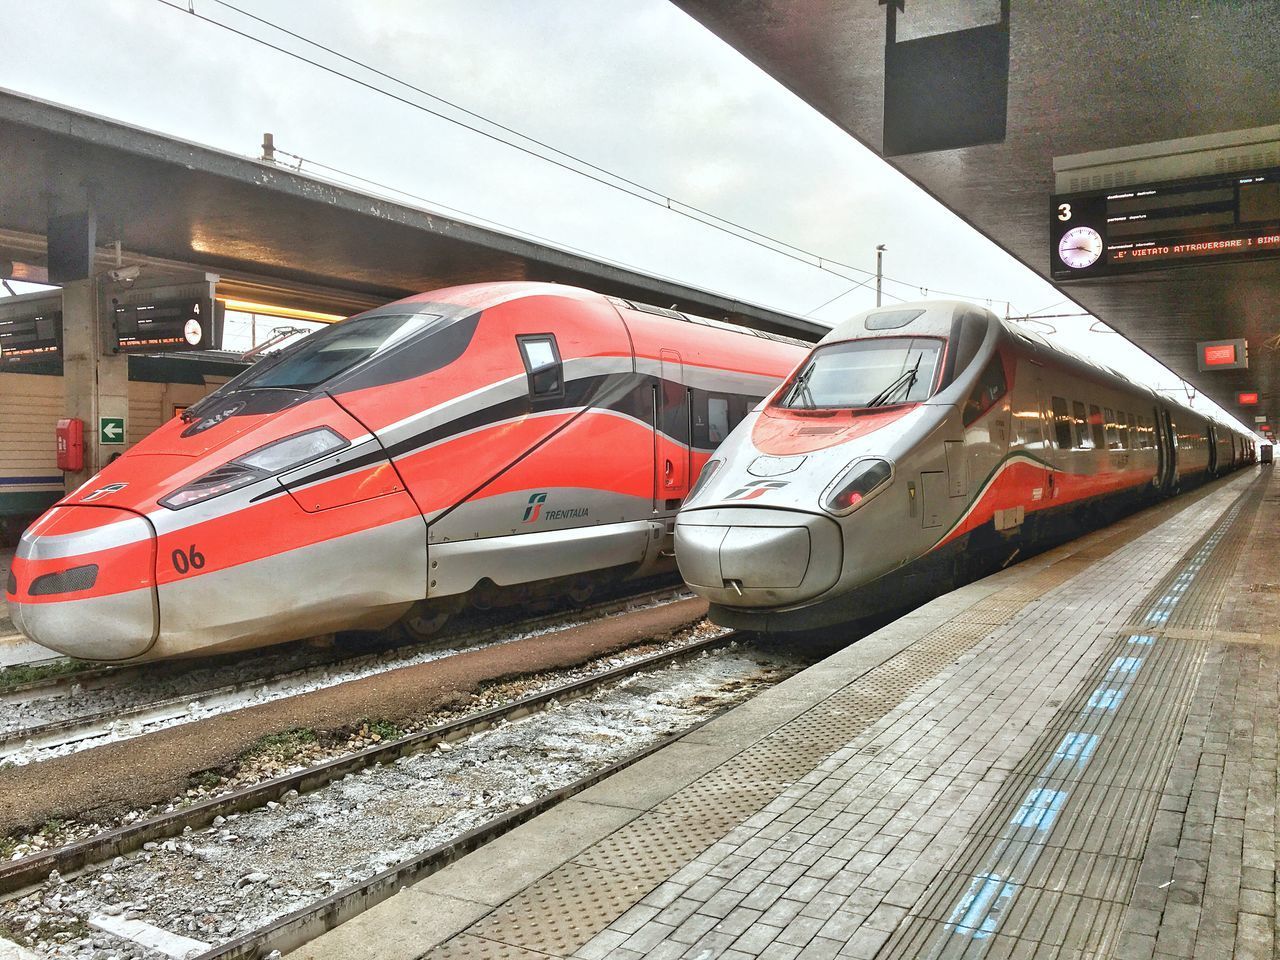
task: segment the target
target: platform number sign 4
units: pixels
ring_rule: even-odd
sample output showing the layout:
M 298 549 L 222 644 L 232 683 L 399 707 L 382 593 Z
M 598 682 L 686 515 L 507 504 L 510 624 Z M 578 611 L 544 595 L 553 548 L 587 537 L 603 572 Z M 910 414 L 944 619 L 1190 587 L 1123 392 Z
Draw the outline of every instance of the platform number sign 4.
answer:
M 126 436 L 125 417 L 99 417 L 99 444 L 104 445 L 124 445 Z

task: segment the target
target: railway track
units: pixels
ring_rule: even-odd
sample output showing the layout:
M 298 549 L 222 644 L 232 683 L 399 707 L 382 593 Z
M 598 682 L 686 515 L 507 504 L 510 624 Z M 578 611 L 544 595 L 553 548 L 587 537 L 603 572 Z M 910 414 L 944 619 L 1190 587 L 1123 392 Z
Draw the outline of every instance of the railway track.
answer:
M 29 725 L 0 736 L 0 762 L 31 763 L 105 742 L 130 739 L 161 728 L 201 719 L 251 703 L 267 702 L 414 663 L 463 650 L 471 650 L 512 639 L 513 629 L 520 637 L 595 618 L 619 614 L 638 607 L 670 602 L 690 596 L 682 587 L 664 587 L 605 600 L 568 611 L 557 611 L 533 618 L 456 631 L 427 642 L 397 646 L 390 649 L 325 659 L 262 677 L 196 687 L 171 696 L 147 699 L 131 707 L 114 703 L 67 718 Z M 144 681 L 150 676 L 144 664 L 133 667 L 104 668 L 52 679 L 47 685 L 36 683 L 0 692 L 0 703 L 12 703 L 16 709 L 23 709 L 23 692 L 39 694 L 48 690 L 71 691 L 70 681 L 78 681 L 82 698 L 92 696 L 83 689 L 87 676 Z M 28 699 L 24 712 L 33 712 Z M 172 664 L 157 664 L 167 670 Z
M 395 764 L 413 756 L 449 746 L 549 709 L 556 710 L 599 693 L 626 686 L 628 679 L 691 661 L 740 641 L 738 633 L 727 633 L 638 658 L 538 692 L 408 736 L 131 825 L 21 861 L 0 865 L 0 893 L 26 895 L 57 871 L 49 885 L 56 884 L 86 868 L 144 847 L 152 851 L 163 842 L 207 827 L 218 819 L 279 804 L 290 796 L 308 794 L 370 768 Z M 274 950 L 289 950 L 381 901 L 391 894 L 654 751 L 699 725 L 703 719 L 672 736 L 662 736 L 542 796 L 535 797 L 445 841 L 340 888 L 205 951 L 202 958 L 262 957 Z

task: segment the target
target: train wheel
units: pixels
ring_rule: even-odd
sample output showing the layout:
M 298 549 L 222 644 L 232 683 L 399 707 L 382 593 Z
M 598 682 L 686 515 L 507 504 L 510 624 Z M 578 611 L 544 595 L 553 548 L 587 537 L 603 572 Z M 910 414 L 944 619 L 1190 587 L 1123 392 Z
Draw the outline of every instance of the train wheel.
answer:
M 419 602 L 399 622 L 397 626 L 405 639 L 412 642 L 429 639 L 440 631 L 450 618 L 451 610 L 435 607 L 429 607 Z

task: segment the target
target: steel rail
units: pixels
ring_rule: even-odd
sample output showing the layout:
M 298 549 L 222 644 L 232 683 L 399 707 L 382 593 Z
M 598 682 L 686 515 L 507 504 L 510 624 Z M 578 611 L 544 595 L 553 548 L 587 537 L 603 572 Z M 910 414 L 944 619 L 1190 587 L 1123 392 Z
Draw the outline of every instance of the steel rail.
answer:
M 37 750 L 46 750 L 69 744 L 108 736 L 121 720 L 157 723 L 186 714 L 194 702 L 218 701 L 302 679 L 314 671 L 356 669 L 390 652 L 405 656 L 462 645 L 473 648 L 492 640 L 501 641 L 501 635 L 514 629 L 525 632 L 566 619 L 606 616 L 626 612 L 632 604 L 671 597 L 671 602 L 682 599 L 683 587 L 670 586 L 601 601 L 569 611 L 563 610 L 528 619 L 475 628 L 423 641 L 321 661 L 267 675 L 206 688 L 121 709 L 111 708 L 81 716 L 31 726 L 0 735 L 0 761 L 15 756 L 30 746 Z M 108 672 L 134 670 L 145 672 L 145 666 L 109 668 Z M 65 682 L 84 675 L 70 674 L 52 680 Z M 384 665 L 386 670 L 396 669 L 404 663 L 391 662 Z M 4 696 L 17 688 L 0 692 L 0 703 L 9 698 Z
M 54 869 L 63 875 L 138 849 L 146 843 L 181 835 L 185 828 L 198 829 L 209 825 L 216 817 L 248 811 L 278 800 L 292 789 L 305 794 L 361 769 L 429 750 L 439 744 L 464 739 L 489 728 L 539 712 L 554 702 L 580 699 L 635 674 L 670 664 L 728 644 L 742 635 L 734 631 L 652 654 L 607 670 L 391 741 L 338 757 L 184 808 L 128 825 L 27 858 L 0 864 L 0 896 L 42 883 Z

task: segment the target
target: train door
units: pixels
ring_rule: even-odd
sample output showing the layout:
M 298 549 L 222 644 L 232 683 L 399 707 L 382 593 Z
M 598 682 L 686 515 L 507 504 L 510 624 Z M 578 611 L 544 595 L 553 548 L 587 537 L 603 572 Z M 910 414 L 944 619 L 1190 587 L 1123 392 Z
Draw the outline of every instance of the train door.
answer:
M 679 352 L 663 348 L 660 352 L 660 379 L 655 389 L 655 511 L 676 510 L 688 492 L 691 449 L 689 392 L 683 381 L 683 363 Z
M 1051 432 L 1047 420 L 1049 415 L 1047 397 L 1041 378 L 1038 374 L 1035 378 L 1035 386 L 1037 433 L 1036 441 L 1038 462 L 1031 497 L 1032 501 L 1038 501 L 1048 504 L 1054 499 L 1054 471 L 1051 465 L 1051 445 L 1049 439 Z
M 1157 407 L 1155 411 L 1156 417 L 1156 439 L 1158 455 L 1158 489 L 1163 493 L 1172 492 L 1177 468 L 1177 449 L 1170 415 L 1166 409 Z
M 1207 472 L 1210 477 L 1218 476 L 1218 439 L 1216 430 L 1214 424 L 1208 422 L 1207 427 L 1208 457 L 1208 463 Z

